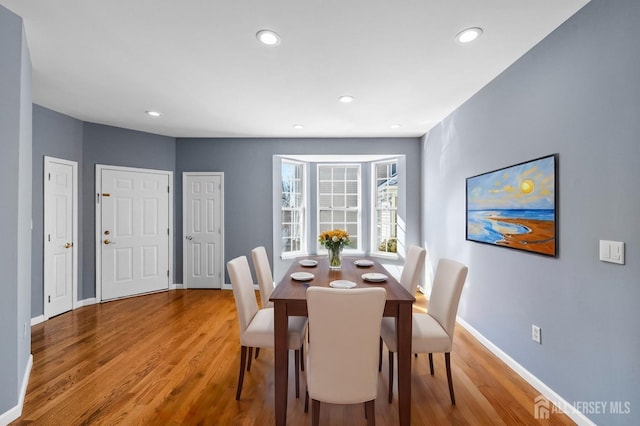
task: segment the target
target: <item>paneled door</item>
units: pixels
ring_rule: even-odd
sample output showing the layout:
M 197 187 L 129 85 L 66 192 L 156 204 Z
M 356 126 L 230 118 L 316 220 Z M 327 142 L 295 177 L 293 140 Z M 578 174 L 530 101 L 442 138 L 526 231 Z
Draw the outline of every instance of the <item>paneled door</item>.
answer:
M 44 315 L 47 319 L 72 309 L 75 298 L 77 277 L 77 162 L 44 156 L 44 275 Z
M 224 262 L 223 245 L 223 173 L 207 173 L 185 172 L 183 176 L 183 212 L 184 216 L 183 229 L 183 281 L 186 288 L 221 288 L 224 275 L 223 260 Z
M 101 301 L 168 289 L 170 280 L 170 192 L 171 172 L 140 169 L 114 168 L 107 166 L 97 166 L 97 186 L 100 185 L 97 195 L 101 216 L 97 246 L 99 250 L 99 264 L 97 268 L 100 277 Z

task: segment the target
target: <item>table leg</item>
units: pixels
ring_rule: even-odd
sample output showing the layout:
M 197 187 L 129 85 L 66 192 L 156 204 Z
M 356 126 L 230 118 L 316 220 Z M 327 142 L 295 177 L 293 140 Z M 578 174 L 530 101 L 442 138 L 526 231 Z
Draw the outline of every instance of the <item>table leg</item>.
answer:
M 286 303 L 281 301 L 274 301 L 274 327 L 275 385 L 275 405 L 276 425 L 281 426 L 286 426 L 287 403 L 288 383 L 288 346 L 287 342 L 288 320 Z
M 398 318 L 396 322 L 397 329 L 398 347 L 398 392 L 399 414 L 399 425 L 409 426 L 411 422 L 411 365 L 412 361 L 411 356 L 412 324 L 412 304 L 399 304 L 398 314 Z

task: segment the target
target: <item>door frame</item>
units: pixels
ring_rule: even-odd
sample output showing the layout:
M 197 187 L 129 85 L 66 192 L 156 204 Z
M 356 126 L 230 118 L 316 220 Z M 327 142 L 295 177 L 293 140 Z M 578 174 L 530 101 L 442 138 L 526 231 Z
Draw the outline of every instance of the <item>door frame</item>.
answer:
M 102 266 L 102 257 L 101 253 L 102 247 L 102 231 L 101 226 L 102 222 L 101 205 L 102 171 L 106 169 L 111 170 L 130 172 L 162 174 L 168 177 L 169 194 L 168 199 L 168 227 L 169 231 L 168 240 L 168 254 L 169 282 L 168 289 L 175 287 L 171 281 L 174 269 L 173 254 L 173 237 L 174 233 L 173 226 L 174 184 L 172 171 L 164 170 L 119 166 L 115 166 L 100 164 L 96 164 L 95 167 L 95 263 L 95 292 L 97 301 L 102 303 L 102 282 L 101 278 Z
M 221 280 L 221 289 L 225 287 L 225 272 L 226 270 L 224 261 L 225 257 L 224 253 L 225 243 L 224 198 L 224 191 L 225 187 L 224 182 L 224 172 L 183 172 L 182 176 L 182 250 L 183 254 L 182 258 L 183 274 L 183 288 L 187 289 L 187 273 L 186 269 L 187 261 L 187 251 L 185 248 L 184 237 L 187 233 L 186 224 L 187 198 L 187 176 L 220 176 L 220 198 L 220 208 L 221 237 L 220 241 L 221 245 L 220 255 L 221 259 L 221 271 L 222 275 Z
M 51 259 L 50 247 L 48 241 L 50 222 L 47 215 L 48 210 L 47 201 L 49 198 L 49 185 L 47 185 L 50 163 L 61 163 L 72 167 L 72 230 L 73 238 L 72 242 L 74 250 L 72 252 L 72 310 L 79 307 L 78 296 L 78 224 L 78 162 L 49 156 L 44 156 L 43 179 L 43 266 L 43 314 L 44 320 L 48 320 L 51 316 L 47 308 L 47 284 L 51 279 L 47 273 Z

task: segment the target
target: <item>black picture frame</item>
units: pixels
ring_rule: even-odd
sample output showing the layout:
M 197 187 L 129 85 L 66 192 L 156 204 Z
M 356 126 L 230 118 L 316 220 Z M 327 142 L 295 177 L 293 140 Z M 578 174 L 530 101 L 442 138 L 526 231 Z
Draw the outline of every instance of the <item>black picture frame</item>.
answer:
M 466 240 L 479 243 L 509 248 L 554 257 L 558 256 L 558 154 L 549 155 L 470 177 L 466 179 Z

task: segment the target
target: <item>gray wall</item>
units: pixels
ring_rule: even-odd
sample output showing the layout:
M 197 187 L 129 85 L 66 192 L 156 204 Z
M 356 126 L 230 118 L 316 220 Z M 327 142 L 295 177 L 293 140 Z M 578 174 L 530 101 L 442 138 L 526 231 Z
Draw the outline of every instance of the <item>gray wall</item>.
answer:
M 640 226 L 640 194 L 637 187 L 640 180 L 640 52 L 635 34 L 640 17 L 640 3 L 636 0 L 594 0 L 435 128 L 423 139 L 425 172 L 424 225 L 425 237 L 433 262 L 444 256 L 469 264 L 469 276 L 458 313 L 467 322 L 569 402 L 578 401 L 630 401 L 631 414 L 587 414 L 600 425 L 636 425 L 640 423 L 640 370 L 637 366 L 640 355 L 639 311 L 640 289 Z M 465 241 L 465 178 L 552 153 L 559 153 L 559 257 L 553 258 Z M 598 239 L 625 241 L 627 262 L 624 266 L 601 262 L 598 258 Z M 531 324 L 542 326 L 542 346 L 531 340 Z
M 43 249 L 44 215 L 43 207 L 44 199 L 43 187 L 44 167 L 44 155 L 79 162 L 79 174 L 82 162 L 83 140 L 83 122 L 81 121 L 34 104 L 33 109 L 33 157 L 32 161 L 33 175 L 32 195 L 33 211 L 32 258 L 31 316 L 36 317 L 44 314 Z M 78 277 L 82 277 L 84 258 L 84 245 L 82 239 L 76 236 L 76 244 L 78 255 Z M 78 206 L 82 206 L 84 181 L 79 175 L 78 183 L 79 195 Z M 80 233 L 82 229 L 83 215 L 78 216 L 78 228 Z
M 182 199 L 182 171 L 203 171 L 224 172 L 225 234 L 225 262 L 240 255 L 250 256 L 250 250 L 259 245 L 264 245 L 268 252 L 269 258 L 273 260 L 272 209 L 272 155 L 284 154 L 292 155 L 335 154 L 351 155 L 382 154 L 404 154 L 407 158 L 407 181 L 409 194 L 420 194 L 420 143 L 418 138 L 310 139 L 198 139 L 182 138 L 177 140 L 176 157 L 176 198 Z M 419 196 L 407 198 L 407 243 L 419 244 L 421 230 Z M 176 273 L 177 282 L 182 282 L 182 209 L 176 209 L 176 222 L 181 225 L 176 228 L 175 258 L 180 259 Z
M 3 243 L 0 247 L 0 262 L 2 297 L 0 297 L 0 346 L 0 413 L 4 413 L 17 406 L 21 387 L 30 354 L 30 331 L 29 325 L 30 301 L 30 263 L 31 239 L 30 235 L 31 209 L 30 189 L 31 181 L 31 66 L 21 19 L 0 5 L 0 181 L 15 183 L 11 185 L 0 185 L 0 233 L 3 237 Z
M 81 233 L 85 256 L 84 266 L 82 272 L 82 286 L 79 290 L 79 299 L 95 298 L 95 168 L 96 164 L 143 168 L 173 171 L 175 166 L 175 138 L 91 123 L 83 123 L 83 161 L 80 167 L 80 172 L 83 181 L 82 192 L 84 198 L 80 210 L 80 214 L 83 218 Z M 174 275 L 176 266 L 174 260 Z M 176 222 L 174 217 L 174 230 Z M 176 209 L 174 205 L 174 214 Z

